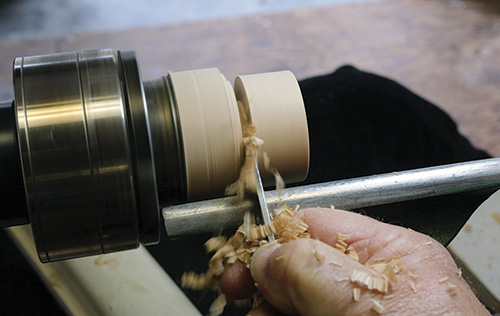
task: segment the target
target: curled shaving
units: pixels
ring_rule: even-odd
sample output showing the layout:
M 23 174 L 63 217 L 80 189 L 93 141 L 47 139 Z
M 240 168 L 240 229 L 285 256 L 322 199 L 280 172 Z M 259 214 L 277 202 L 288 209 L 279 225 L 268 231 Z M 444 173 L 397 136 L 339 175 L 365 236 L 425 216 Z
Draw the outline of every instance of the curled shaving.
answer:
M 254 170 L 255 160 L 262 156 L 264 164 L 264 169 L 268 172 L 274 175 L 276 188 L 278 190 L 278 194 L 281 194 L 281 190 L 285 187 L 285 182 L 276 168 L 270 165 L 270 156 L 265 152 L 261 152 L 261 148 L 264 143 L 264 141 L 257 136 L 257 126 L 252 125 L 248 110 L 242 102 L 238 101 L 238 107 L 240 115 L 240 119 L 242 126 L 243 137 L 242 141 L 245 148 L 245 157 L 237 181 L 227 186 L 225 190 L 225 195 L 232 195 L 236 194 L 239 199 L 243 199 L 245 192 L 256 193 L 257 182 L 256 175 Z

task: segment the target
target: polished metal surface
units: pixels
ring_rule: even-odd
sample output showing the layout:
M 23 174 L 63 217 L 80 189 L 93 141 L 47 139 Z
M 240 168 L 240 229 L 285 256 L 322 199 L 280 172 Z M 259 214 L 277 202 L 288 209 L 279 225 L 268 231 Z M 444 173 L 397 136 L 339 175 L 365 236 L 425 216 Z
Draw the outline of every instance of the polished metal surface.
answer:
M 253 153 L 254 159 L 254 164 L 257 186 L 256 188 L 258 200 L 260 208 L 260 214 L 262 218 L 263 224 L 267 225 L 271 225 L 271 217 L 265 196 L 265 192 L 263 186 L 261 176 L 259 170 L 258 164 L 258 160 L 255 153 Z M 268 237 L 268 241 L 271 242 L 275 240 L 274 234 Z
M 104 253 L 138 247 L 138 231 L 135 194 L 132 177 L 131 161 L 128 134 L 126 122 L 126 114 L 124 97 L 118 71 L 117 58 L 112 50 L 78 51 L 78 60 L 83 96 L 91 172 L 95 181 L 94 194 L 98 196 L 95 207 L 99 214 L 100 227 L 102 231 L 101 240 Z
M 154 149 L 154 160 L 156 173 L 157 189 L 160 201 L 160 205 L 164 206 L 181 203 L 186 200 L 186 176 L 184 158 L 184 154 L 180 124 L 176 102 L 169 76 L 164 76 L 154 80 L 144 82 L 144 87 L 149 115 L 149 122 L 151 133 L 152 146 Z
M 14 61 L 14 83 L 19 141 L 27 202 L 36 243 L 40 258 L 43 262 L 128 249 L 137 247 L 140 240 L 140 231 L 137 204 L 142 195 L 136 191 L 136 186 L 150 187 L 152 179 L 147 176 L 141 178 L 135 177 L 133 168 L 145 172 L 141 164 L 133 165 L 133 157 L 148 156 L 147 150 L 136 145 L 149 136 L 137 126 L 142 118 L 130 118 L 139 111 L 140 103 L 144 104 L 141 87 L 123 88 L 137 83 L 138 75 L 130 65 L 123 70 L 118 56 L 114 50 L 104 49 L 19 58 Z M 142 206 L 152 208 L 144 200 L 140 200 Z M 133 102 L 131 109 L 127 108 L 127 101 Z M 128 127 L 129 120 L 135 127 Z M 145 239 L 152 242 L 153 236 Z
M 274 209 L 284 204 L 291 205 L 299 205 L 303 208 L 334 206 L 343 209 L 352 209 L 392 203 L 482 189 L 500 187 L 500 157 L 482 160 L 392 173 L 290 188 L 282 190 L 281 199 L 275 191 L 266 191 L 266 200 L 269 207 Z M 247 199 L 240 203 L 236 197 L 223 198 L 168 207 L 162 210 L 166 231 L 169 236 L 173 237 L 199 233 L 219 231 L 224 228 L 234 228 L 241 224 L 245 211 L 255 212 L 258 208 L 255 202 Z
M 127 117 L 129 124 L 130 144 L 132 151 L 132 165 L 134 172 L 134 182 L 137 193 L 137 205 L 140 229 L 140 240 L 142 244 L 149 245 L 158 243 L 160 230 L 159 229 L 160 222 L 159 205 L 155 169 L 153 161 L 153 151 L 150 124 L 150 114 L 148 111 L 145 93 L 135 52 L 131 50 L 117 51 L 118 59 L 121 65 L 122 74 L 124 83 L 123 88 L 126 100 Z M 160 151 L 163 148 L 157 147 Z

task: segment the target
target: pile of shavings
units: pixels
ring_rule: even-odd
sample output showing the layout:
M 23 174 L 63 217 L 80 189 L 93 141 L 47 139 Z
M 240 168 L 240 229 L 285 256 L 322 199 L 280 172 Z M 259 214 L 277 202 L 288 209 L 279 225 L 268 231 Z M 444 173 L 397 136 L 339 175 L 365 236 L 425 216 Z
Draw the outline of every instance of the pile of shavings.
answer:
M 187 289 L 198 290 L 211 289 L 218 292 L 218 296 L 209 309 L 209 315 L 214 316 L 222 314 L 228 302 L 225 296 L 220 290 L 220 280 L 226 266 L 240 260 L 249 268 L 251 264 L 253 254 L 263 245 L 270 244 L 266 239 L 273 234 L 276 240 L 271 243 L 284 244 L 302 238 L 310 238 L 309 227 L 302 218 L 294 214 L 298 209 L 298 205 L 292 208 L 285 205 L 276 210 L 270 225 L 256 225 L 254 216 L 249 213 L 245 214 L 243 223 L 230 238 L 219 236 L 211 238 L 205 243 L 206 253 L 214 253 L 209 262 L 207 273 L 197 274 L 193 272 L 188 272 L 183 275 L 181 281 L 181 286 Z M 410 271 L 406 271 L 404 266 L 399 263 L 401 256 L 396 256 L 391 259 L 375 258 L 371 264 L 364 265 L 370 269 L 370 272 L 354 269 L 347 279 L 352 285 L 352 300 L 359 303 L 362 291 L 367 291 L 381 295 L 381 300 L 371 299 L 371 309 L 380 314 L 385 310 L 381 301 L 395 297 L 391 287 L 393 283 L 398 283 L 398 276 L 405 271 L 405 276 L 409 277 L 409 291 L 405 291 L 405 296 L 409 293 L 417 293 L 416 281 L 419 277 Z M 334 248 L 342 253 L 352 260 L 359 262 L 359 257 L 355 249 L 347 243 L 349 236 L 339 232 Z M 439 284 L 446 284 L 448 295 L 456 297 L 456 285 L 448 281 L 448 276 L 438 279 Z M 338 266 L 343 265 L 332 261 L 326 262 L 325 257 L 322 253 L 314 249 L 311 253 L 320 264 L 330 264 Z M 252 308 L 258 306 L 266 300 L 257 289 L 253 296 Z M 275 260 L 282 260 L 284 256 L 278 256 Z M 426 242 L 418 248 L 431 244 Z M 460 276 L 460 271 L 456 273 Z
M 269 243 L 266 239 L 273 234 L 276 240 L 271 243 L 279 243 L 283 244 L 301 238 L 310 238 L 310 234 L 307 232 L 308 226 L 301 218 L 293 214 L 299 207 L 291 208 L 285 205 L 275 210 L 271 223 L 267 225 L 256 225 L 255 218 L 250 212 L 245 214 L 243 224 L 239 227 L 234 235 L 229 238 L 222 236 L 212 237 L 205 244 L 206 253 L 214 253 L 208 264 L 208 269 L 206 273 L 198 274 L 191 272 L 184 273 L 181 280 L 181 286 L 188 289 L 197 290 L 212 289 L 220 293 L 209 309 L 209 314 L 212 316 L 221 315 L 227 302 L 225 295 L 220 290 L 220 280 L 226 266 L 240 260 L 249 268 L 251 263 L 252 256 L 258 248 Z M 265 300 L 257 290 L 253 297 L 253 308 L 259 305 Z
M 214 253 L 209 262 L 207 273 L 197 274 L 193 272 L 188 272 L 183 275 L 181 281 L 181 287 L 196 290 L 210 289 L 218 291 L 219 295 L 209 309 L 209 315 L 214 316 L 222 314 L 227 302 L 225 295 L 220 291 L 220 280 L 226 266 L 240 260 L 249 268 L 251 263 L 252 257 L 258 248 L 269 243 L 266 239 L 273 234 L 276 240 L 271 243 L 284 244 L 302 238 L 310 238 L 309 228 L 302 218 L 294 215 L 299 206 L 292 208 L 285 205 L 275 210 L 275 214 L 269 225 L 256 225 L 254 216 L 249 213 L 245 214 L 243 224 L 239 227 L 234 235 L 229 238 L 222 236 L 212 237 L 205 243 L 206 253 Z M 390 282 L 397 282 L 396 274 L 404 269 L 398 265 L 399 257 L 396 257 L 387 263 L 380 262 L 367 266 L 375 272 L 379 272 L 379 276 L 358 270 L 353 270 L 349 280 L 353 285 L 353 301 L 359 301 L 362 288 L 381 293 L 388 293 L 390 289 Z M 340 232 L 334 248 L 341 252 L 354 261 L 359 261 L 359 257 L 353 247 L 347 244 L 349 236 Z M 265 300 L 258 290 L 253 296 L 252 308 L 259 305 Z M 373 309 L 381 314 L 384 308 L 380 302 L 373 300 Z M 325 256 L 316 250 L 312 253 L 321 264 L 325 260 Z M 282 260 L 280 256 L 275 260 Z

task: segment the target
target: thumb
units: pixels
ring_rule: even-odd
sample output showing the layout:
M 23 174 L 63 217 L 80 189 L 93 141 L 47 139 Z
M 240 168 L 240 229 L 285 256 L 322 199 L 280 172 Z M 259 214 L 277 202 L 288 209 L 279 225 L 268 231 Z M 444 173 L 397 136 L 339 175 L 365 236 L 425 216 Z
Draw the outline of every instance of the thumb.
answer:
M 370 314 L 371 300 L 365 298 L 356 302 L 353 298 L 353 290 L 354 285 L 350 280 L 351 273 L 355 270 L 370 272 L 370 270 L 332 247 L 320 241 L 311 239 L 300 239 L 283 245 L 276 244 L 261 248 L 252 256 L 251 274 L 263 296 L 275 307 L 282 312 L 288 314 L 313 315 L 344 315 L 353 316 Z M 364 292 L 363 296 L 372 294 Z

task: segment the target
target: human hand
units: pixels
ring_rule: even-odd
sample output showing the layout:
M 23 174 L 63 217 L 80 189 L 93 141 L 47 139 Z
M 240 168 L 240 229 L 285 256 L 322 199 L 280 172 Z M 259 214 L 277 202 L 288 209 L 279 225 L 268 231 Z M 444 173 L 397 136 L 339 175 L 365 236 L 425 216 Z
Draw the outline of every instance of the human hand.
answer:
M 249 297 L 254 289 L 253 282 L 270 304 L 253 309 L 248 315 L 275 315 L 277 311 L 292 315 L 342 315 L 346 316 L 369 315 L 378 315 L 373 308 L 377 303 L 383 306 L 382 315 L 490 315 L 474 295 L 465 281 L 461 278 L 461 274 L 451 256 L 443 246 L 428 236 L 400 227 L 382 223 L 373 219 L 354 213 L 332 209 L 310 209 L 296 212 L 309 225 L 310 239 L 300 239 L 282 245 L 278 244 L 263 247 L 254 254 L 249 273 L 245 266 L 240 262 L 226 268 L 221 280 L 221 288 L 227 297 L 240 298 Z M 388 291 L 384 293 L 368 289 L 366 284 L 351 281 L 354 270 L 365 272 L 376 277 L 381 275 L 368 266 L 383 262 L 388 262 L 400 256 L 397 266 L 402 268 L 397 275 L 397 283 L 391 281 Z M 338 233 L 348 234 L 349 238 L 346 243 L 354 248 L 359 256 L 359 263 L 334 248 L 338 238 Z M 362 288 L 358 302 L 353 300 L 353 291 L 355 287 Z

